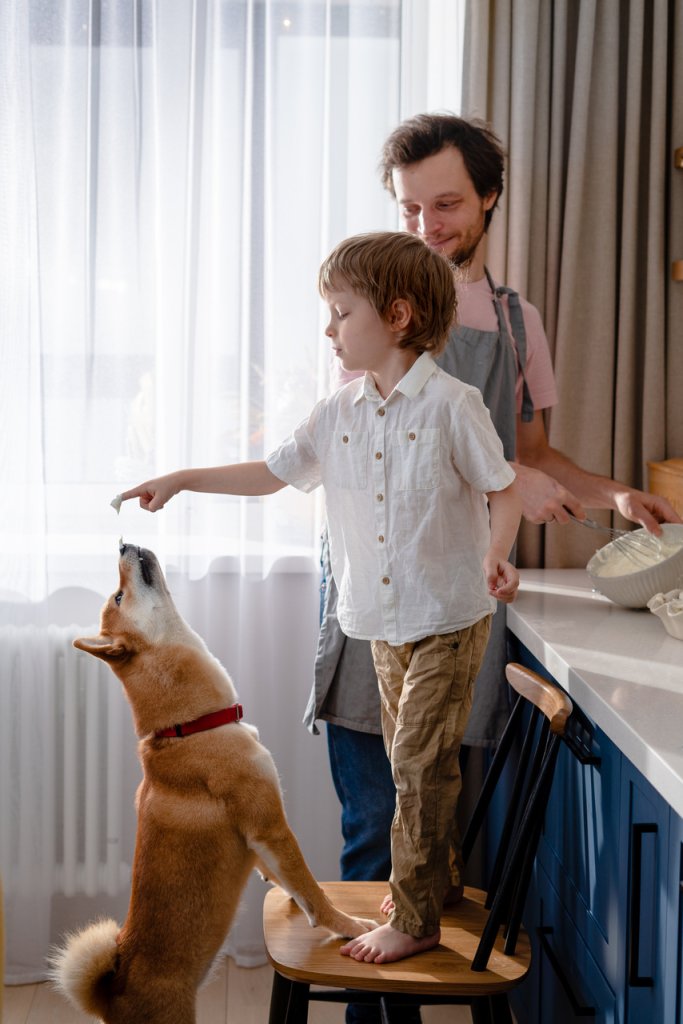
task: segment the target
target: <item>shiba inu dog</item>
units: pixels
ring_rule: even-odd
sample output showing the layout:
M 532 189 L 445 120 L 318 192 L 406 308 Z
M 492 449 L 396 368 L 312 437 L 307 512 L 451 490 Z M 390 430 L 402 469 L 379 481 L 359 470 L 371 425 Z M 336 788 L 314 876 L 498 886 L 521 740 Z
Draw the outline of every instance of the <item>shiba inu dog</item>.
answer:
M 229 674 L 177 612 L 157 559 L 151 551 L 121 543 L 119 564 L 120 584 L 101 610 L 100 635 L 75 639 L 74 646 L 106 661 L 123 685 L 132 710 L 144 776 L 137 794 L 137 831 L 129 911 L 124 926 L 105 919 L 70 937 L 52 957 L 52 976 L 61 990 L 80 1008 L 110 1024 L 194 1024 L 196 994 L 230 926 L 250 871 L 255 868 L 290 894 L 311 922 L 344 937 L 356 937 L 376 924 L 336 911 L 313 877 L 286 820 L 278 777 L 271 755 L 259 741 L 256 729 L 242 721 L 242 710 Z

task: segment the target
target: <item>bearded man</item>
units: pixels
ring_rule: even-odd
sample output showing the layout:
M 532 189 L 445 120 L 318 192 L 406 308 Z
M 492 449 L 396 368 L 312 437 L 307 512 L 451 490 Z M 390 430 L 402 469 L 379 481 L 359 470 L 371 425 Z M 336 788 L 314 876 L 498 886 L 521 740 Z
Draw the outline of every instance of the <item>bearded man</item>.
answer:
M 542 412 L 558 402 L 551 357 L 541 318 L 536 308 L 511 289 L 494 282 L 485 264 L 485 235 L 503 189 L 504 153 L 499 140 L 486 123 L 445 114 L 422 114 L 401 123 L 385 141 L 380 165 L 383 185 L 395 197 L 404 228 L 450 258 L 457 283 L 458 315 L 439 365 L 459 379 L 479 388 L 518 480 L 525 518 L 534 523 L 569 523 L 569 513 L 583 519 L 586 509 L 616 509 L 626 518 L 658 533 L 661 521 L 682 521 L 666 500 L 584 470 L 548 443 Z M 378 691 L 369 642 L 344 637 L 336 619 L 336 589 L 323 546 L 322 618 L 315 681 L 304 720 L 311 732 L 317 732 L 316 719 L 326 720 L 331 772 L 342 807 L 342 879 L 384 880 L 390 873 L 390 832 L 396 793 L 382 739 Z M 494 615 L 490 640 L 474 689 L 474 700 L 463 744 L 467 746 L 495 746 L 510 713 L 504 667 L 507 659 L 504 605 Z M 457 832 L 454 828 L 452 878 L 443 901 L 457 901 L 461 893 Z M 353 1004 L 347 1008 L 347 1024 L 379 1021 L 378 1009 Z M 335 362 L 330 370 L 333 389 L 354 378 Z M 409 1006 L 402 1011 L 405 1024 L 420 1020 L 419 1010 Z

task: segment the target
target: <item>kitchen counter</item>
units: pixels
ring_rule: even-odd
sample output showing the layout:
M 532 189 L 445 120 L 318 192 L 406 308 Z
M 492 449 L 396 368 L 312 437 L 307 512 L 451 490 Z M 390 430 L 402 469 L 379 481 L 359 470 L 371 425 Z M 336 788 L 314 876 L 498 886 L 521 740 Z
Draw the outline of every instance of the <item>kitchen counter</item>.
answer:
M 623 609 L 593 591 L 585 570 L 522 570 L 520 591 L 515 602 L 507 608 L 508 627 L 577 703 L 635 766 L 679 816 L 683 817 L 683 642 L 669 636 L 660 621 L 647 610 Z

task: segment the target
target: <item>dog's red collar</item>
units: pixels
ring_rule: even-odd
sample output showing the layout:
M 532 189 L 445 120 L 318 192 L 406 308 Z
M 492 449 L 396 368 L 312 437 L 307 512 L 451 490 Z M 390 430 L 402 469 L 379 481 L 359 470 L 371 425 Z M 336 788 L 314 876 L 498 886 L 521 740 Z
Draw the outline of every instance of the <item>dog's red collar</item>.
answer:
M 221 725 L 239 721 L 243 716 L 243 709 L 241 704 L 237 703 L 219 711 L 205 715 L 195 720 L 156 731 L 155 738 L 167 738 L 182 737 L 196 733 L 213 729 Z

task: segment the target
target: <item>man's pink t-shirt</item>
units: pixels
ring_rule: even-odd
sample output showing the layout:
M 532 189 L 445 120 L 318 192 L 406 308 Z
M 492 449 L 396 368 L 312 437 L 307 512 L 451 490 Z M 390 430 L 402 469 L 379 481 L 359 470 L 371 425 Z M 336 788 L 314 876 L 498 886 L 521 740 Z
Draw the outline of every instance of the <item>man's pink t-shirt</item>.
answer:
M 535 411 L 556 405 L 558 399 L 549 347 L 540 315 L 535 307 L 520 296 L 520 300 L 526 332 L 527 352 L 525 373 Z M 498 323 L 491 290 L 487 278 L 471 283 L 458 282 L 457 286 L 458 304 L 458 322 L 464 326 L 484 331 L 498 331 Z M 362 371 L 351 372 L 344 370 L 338 358 L 332 354 L 330 368 L 330 390 L 334 391 L 343 384 L 362 375 Z M 522 412 L 522 378 L 518 375 L 516 391 L 518 413 Z M 503 296 L 501 301 L 510 336 L 512 332 L 510 327 L 507 296 Z

